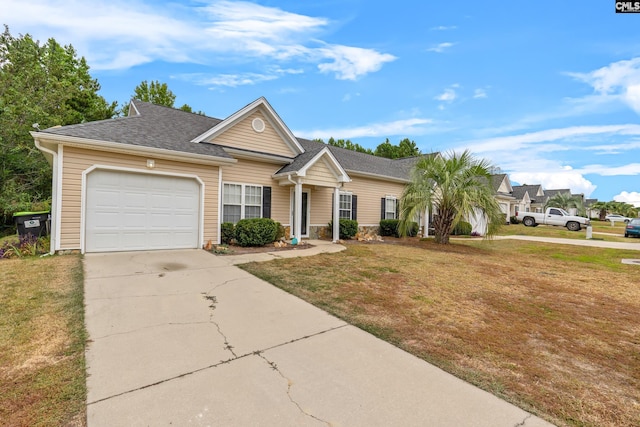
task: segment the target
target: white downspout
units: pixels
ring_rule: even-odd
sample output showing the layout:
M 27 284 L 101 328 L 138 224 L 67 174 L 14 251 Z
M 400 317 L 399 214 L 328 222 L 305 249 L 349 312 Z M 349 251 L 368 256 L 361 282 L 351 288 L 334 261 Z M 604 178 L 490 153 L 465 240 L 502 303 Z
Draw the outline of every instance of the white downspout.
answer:
M 333 205 L 334 209 L 332 214 L 333 216 L 333 231 L 332 229 L 333 237 L 333 243 L 337 243 L 339 240 L 339 221 L 340 219 L 339 214 L 340 192 L 340 188 L 336 187 L 334 190 L 334 201 Z
M 48 153 L 52 155 L 52 198 L 51 213 L 52 219 L 50 225 L 50 249 L 49 254 L 54 255 L 56 246 L 58 230 L 57 223 L 57 218 L 59 214 L 58 209 L 58 197 L 57 199 L 58 191 L 58 153 L 41 145 L 38 139 L 34 139 L 35 145 L 40 151 Z

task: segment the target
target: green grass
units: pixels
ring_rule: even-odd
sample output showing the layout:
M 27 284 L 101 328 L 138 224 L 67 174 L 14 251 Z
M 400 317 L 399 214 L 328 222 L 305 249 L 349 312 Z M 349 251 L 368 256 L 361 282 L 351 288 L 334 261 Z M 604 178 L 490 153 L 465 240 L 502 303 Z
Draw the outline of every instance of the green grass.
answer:
M 0 415 L 3 425 L 55 426 L 60 425 L 80 426 L 85 424 L 86 384 L 84 349 L 87 336 L 84 326 L 84 312 L 83 275 L 80 256 L 68 256 L 40 258 L 30 257 L 0 261 L 0 351 Z

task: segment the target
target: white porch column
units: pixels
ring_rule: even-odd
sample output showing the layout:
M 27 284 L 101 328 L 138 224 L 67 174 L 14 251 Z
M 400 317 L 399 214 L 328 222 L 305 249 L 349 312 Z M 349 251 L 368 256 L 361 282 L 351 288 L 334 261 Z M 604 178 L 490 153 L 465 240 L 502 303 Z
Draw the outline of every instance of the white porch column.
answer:
M 294 215 L 294 228 L 295 228 L 293 237 L 297 238 L 299 243 L 301 240 L 301 235 L 302 211 L 302 183 L 299 177 L 296 181 L 294 192 L 294 208 L 295 206 Z
M 428 237 L 429 235 L 429 210 L 428 206 L 425 210 L 424 215 L 424 230 L 423 237 Z
M 339 214 L 340 204 L 339 206 L 340 200 L 340 192 L 339 188 L 334 188 L 334 204 L 333 202 L 334 209 L 332 214 L 333 216 L 333 243 L 336 243 L 339 239 Z

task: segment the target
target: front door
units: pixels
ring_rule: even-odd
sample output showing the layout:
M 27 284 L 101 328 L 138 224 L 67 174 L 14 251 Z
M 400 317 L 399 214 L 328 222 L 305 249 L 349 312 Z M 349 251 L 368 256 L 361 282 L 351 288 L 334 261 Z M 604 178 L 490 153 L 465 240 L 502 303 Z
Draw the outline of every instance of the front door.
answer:
M 309 237 L 309 192 L 304 190 L 303 189 L 302 196 L 302 212 L 301 233 L 301 237 Z M 295 194 L 293 191 L 291 194 L 291 215 L 292 233 L 295 229 Z

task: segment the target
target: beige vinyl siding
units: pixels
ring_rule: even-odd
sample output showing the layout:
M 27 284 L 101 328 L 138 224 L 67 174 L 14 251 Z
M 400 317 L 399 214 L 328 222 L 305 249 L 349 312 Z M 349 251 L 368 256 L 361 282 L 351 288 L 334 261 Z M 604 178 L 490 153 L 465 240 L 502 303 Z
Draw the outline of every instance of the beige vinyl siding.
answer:
M 381 198 L 388 196 L 393 196 L 400 200 L 405 187 L 405 184 L 354 176 L 352 175 L 353 182 L 345 184 L 344 190 L 349 191 L 358 196 L 358 216 L 357 218 L 359 225 L 373 226 L 378 225 L 381 219 Z
M 303 177 L 303 182 L 307 185 L 326 186 L 335 187 L 338 183 L 337 178 L 326 163 L 325 159 L 321 159 L 308 169 L 305 177 Z
M 274 129 L 261 112 L 257 111 L 228 129 L 221 134 L 209 141 L 216 144 L 236 148 L 284 156 L 293 158 L 297 155 L 291 149 Z M 252 127 L 252 120 L 255 118 L 261 118 L 265 124 L 265 128 L 263 132 L 256 132 Z
M 381 218 L 381 198 L 388 196 L 393 196 L 400 199 L 405 186 L 404 184 L 364 177 L 355 176 L 351 174 L 352 181 L 345 184 L 341 191 L 350 192 L 357 196 L 357 221 L 360 226 L 378 226 Z M 332 206 L 333 188 L 317 188 L 311 195 L 311 216 L 310 221 L 311 225 L 326 225 L 332 217 Z
M 284 165 L 280 165 L 249 160 L 239 159 L 236 164 L 222 167 L 222 181 L 225 183 L 248 184 L 266 186 L 272 187 L 271 212 L 271 218 L 279 222 L 284 225 L 289 224 L 290 218 L 289 212 L 290 202 L 290 186 L 280 186 L 277 181 L 272 179 L 272 175 Z
M 147 157 L 85 149 L 65 146 L 63 150 L 63 166 L 61 215 L 62 215 L 60 243 L 60 249 L 80 249 L 81 243 L 82 172 L 94 165 L 107 166 L 134 169 L 142 173 L 150 171 L 146 168 Z M 154 171 L 160 172 L 196 175 L 202 180 L 205 186 L 204 215 L 204 241 L 217 241 L 218 207 L 218 167 L 159 159 L 155 159 Z

